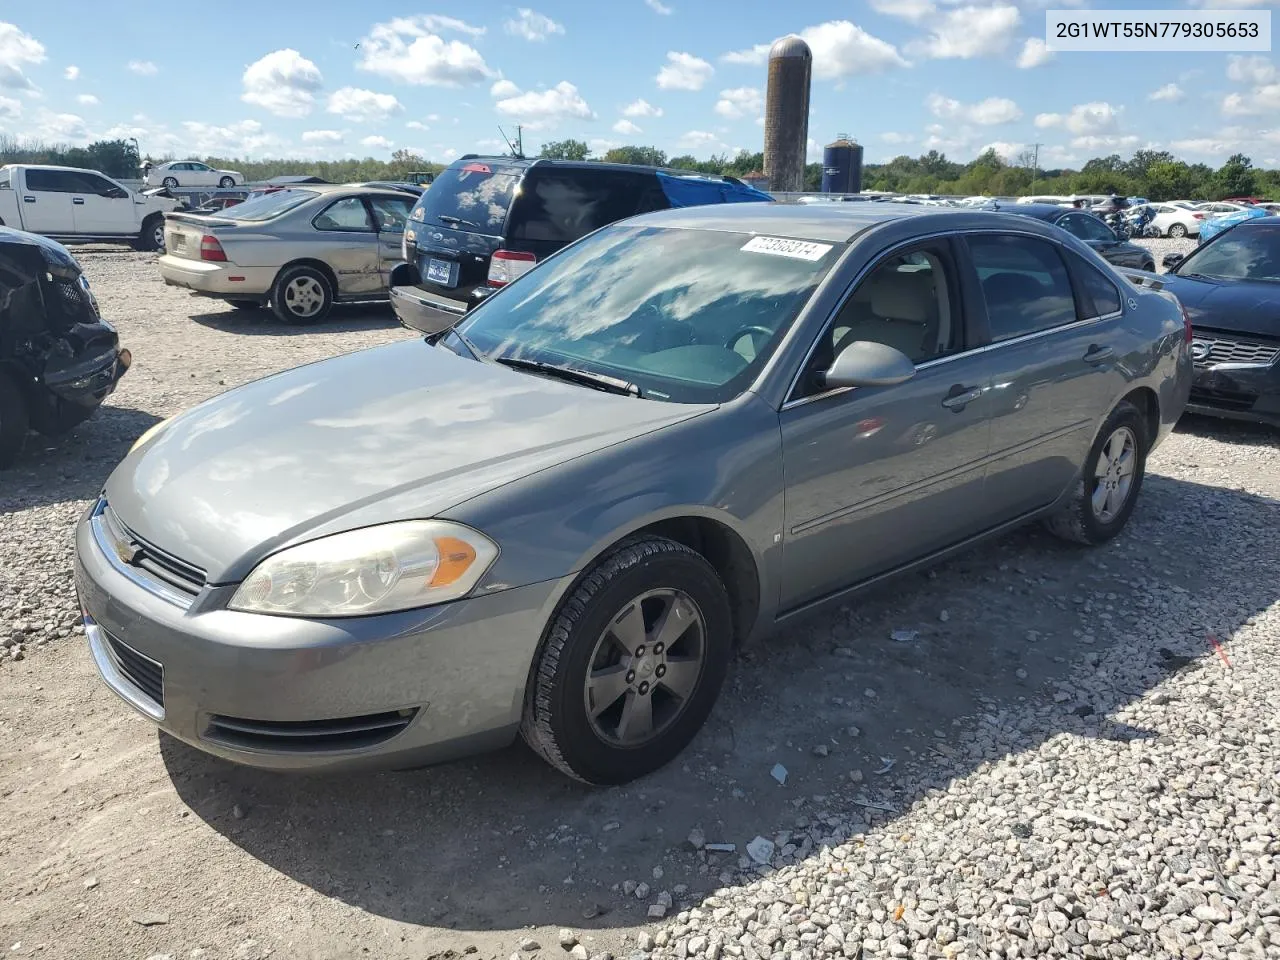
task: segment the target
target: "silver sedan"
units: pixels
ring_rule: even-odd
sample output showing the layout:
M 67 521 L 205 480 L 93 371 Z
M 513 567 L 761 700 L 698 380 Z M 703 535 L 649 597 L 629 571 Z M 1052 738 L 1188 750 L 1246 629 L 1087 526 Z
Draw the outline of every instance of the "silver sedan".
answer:
M 257 309 L 269 304 L 280 320 L 301 325 L 320 321 L 336 302 L 386 299 L 391 268 L 400 260 L 402 235 L 409 213 L 420 194 L 401 189 L 321 185 L 277 191 L 209 216 L 180 213 L 165 215 L 165 254 L 158 259 L 161 274 L 167 284 L 187 288 L 197 294 L 224 299 L 239 309 Z

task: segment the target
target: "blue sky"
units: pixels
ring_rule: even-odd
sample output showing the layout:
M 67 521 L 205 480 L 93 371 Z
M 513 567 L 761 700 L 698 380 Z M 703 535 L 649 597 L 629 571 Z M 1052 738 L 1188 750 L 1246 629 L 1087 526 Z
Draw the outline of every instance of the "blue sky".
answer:
M 765 50 L 775 38 L 796 31 L 808 40 L 815 53 L 810 130 L 811 150 L 845 132 L 865 145 L 868 162 L 935 149 L 965 161 L 990 144 L 1009 157 L 1038 141 L 1042 166 L 1077 165 L 1093 156 L 1148 147 L 1170 149 L 1187 160 L 1218 163 L 1239 149 L 1267 166 L 1280 166 L 1280 77 L 1271 55 L 1044 52 L 1045 4 L 1031 0 L 814 0 L 786 3 L 745 0 L 532 0 L 532 6 L 443 2 L 425 6 L 300 2 L 196 4 L 111 3 L 91 8 L 82 0 L 44 0 L 0 10 L 0 132 L 69 143 L 132 135 L 152 155 L 384 157 L 403 146 L 436 161 L 501 148 L 498 131 L 523 123 L 527 153 L 547 139 L 582 138 L 599 152 L 622 143 L 653 144 L 673 155 L 761 150 Z M 1190 6 L 1261 7 L 1259 0 L 1193 0 Z M 1126 9 L 1182 6 L 1188 0 L 1126 1 Z

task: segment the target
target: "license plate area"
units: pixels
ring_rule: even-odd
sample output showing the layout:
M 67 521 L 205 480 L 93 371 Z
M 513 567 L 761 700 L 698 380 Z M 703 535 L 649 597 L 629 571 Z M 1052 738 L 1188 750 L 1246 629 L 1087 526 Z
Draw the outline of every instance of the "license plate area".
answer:
M 173 248 L 175 253 L 182 253 L 187 251 L 187 239 L 185 235 L 181 233 L 175 233 L 171 235 L 173 239 Z
M 447 287 L 453 287 L 457 285 L 458 269 L 459 265 L 455 262 L 432 258 L 427 262 L 426 274 L 425 278 L 428 282 Z

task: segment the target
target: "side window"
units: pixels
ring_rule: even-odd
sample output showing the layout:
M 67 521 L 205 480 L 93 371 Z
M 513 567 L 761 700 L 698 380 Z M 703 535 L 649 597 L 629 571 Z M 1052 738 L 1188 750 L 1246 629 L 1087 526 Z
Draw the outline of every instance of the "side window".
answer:
M 403 232 L 409 214 L 413 207 L 415 202 L 412 198 L 402 197 L 373 196 L 369 198 L 369 202 L 372 207 L 377 228 L 381 232 Z
M 951 265 L 944 247 L 926 246 L 907 253 L 894 254 L 877 264 L 854 289 L 820 338 L 798 391 L 799 397 L 821 392 L 820 373 L 828 369 L 842 350 L 854 341 L 873 341 L 899 349 L 917 365 L 953 352 L 961 341 L 959 308 L 952 296 Z
M 28 169 L 26 176 L 27 189 L 34 192 L 56 192 L 63 193 L 76 192 L 79 184 L 78 178 L 64 171 L 32 169 Z
M 1074 214 L 1063 219 L 1062 224 L 1070 233 L 1085 241 L 1103 241 L 1115 239 L 1108 227 L 1093 216 Z
M 11 189 L 11 171 L 7 170 L 0 170 L 0 190 Z
M 1064 264 L 1056 248 L 1048 241 L 1022 236 L 998 235 L 976 235 L 968 238 L 968 243 L 986 303 L 992 341 L 999 341 L 1047 330 L 1076 321 L 1077 315 L 1071 284 Z
M 192 162 L 187 165 L 190 170 L 200 172 L 207 172 L 212 169 L 206 164 L 196 162 Z
M 105 196 L 118 191 L 117 186 L 101 176 L 88 172 L 78 174 L 81 191 L 101 196 Z
M 1121 294 L 1116 285 L 1097 268 L 1080 257 L 1068 253 L 1071 258 L 1072 268 L 1080 285 L 1092 304 L 1092 309 L 1082 309 L 1080 314 L 1083 319 L 1113 315 L 1121 312 Z
M 538 171 L 534 169 L 522 185 L 522 197 L 515 205 L 511 235 L 513 239 L 553 242 L 567 244 L 602 226 L 633 215 L 637 210 L 641 181 L 633 174 L 616 172 L 569 169 Z
M 359 232 L 374 232 L 374 226 L 362 198 L 357 196 L 337 200 L 314 218 L 313 223 L 317 230 L 330 231 Z

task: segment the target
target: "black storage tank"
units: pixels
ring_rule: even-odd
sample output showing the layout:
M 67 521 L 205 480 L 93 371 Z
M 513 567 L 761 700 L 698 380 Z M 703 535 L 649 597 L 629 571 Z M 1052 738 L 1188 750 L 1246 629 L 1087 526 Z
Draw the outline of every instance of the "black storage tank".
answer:
M 823 161 L 822 193 L 855 194 L 861 192 L 863 147 L 846 137 L 842 136 L 824 148 Z

